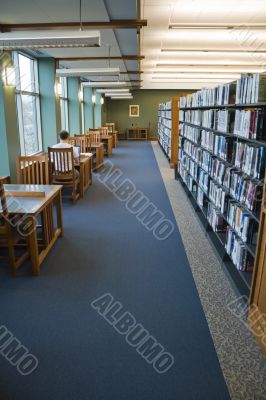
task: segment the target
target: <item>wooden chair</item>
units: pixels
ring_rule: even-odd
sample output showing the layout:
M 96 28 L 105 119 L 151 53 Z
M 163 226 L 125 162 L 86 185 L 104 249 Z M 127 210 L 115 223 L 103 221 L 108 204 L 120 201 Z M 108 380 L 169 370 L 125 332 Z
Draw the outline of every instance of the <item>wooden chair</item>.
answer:
M 102 136 L 107 136 L 109 133 L 109 128 L 107 127 L 103 127 L 99 128 L 99 130 Z M 112 134 L 112 131 L 111 132 Z
M 62 187 L 67 189 L 71 188 L 72 192 L 71 196 L 64 195 L 64 197 L 71 198 L 74 202 L 79 198 L 80 194 L 80 179 L 74 166 L 73 147 L 67 148 L 52 148 L 48 147 L 49 165 L 49 176 L 51 184 L 59 184 L 64 186 Z
M 42 185 L 49 184 L 48 161 L 47 155 L 41 155 L 37 156 L 17 156 L 17 184 L 33 184 Z
M 89 138 L 91 144 L 96 143 L 101 143 L 101 136 L 99 131 L 90 131 L 88 135 L 87 135 Z
M 106 123 L 105 125 L 108 129 L 108 133 L 113 133 L 115 130 L 115 123 Z
M 76 134 L 74 137 L 69 137 L 68 141 L 67 141 L 70 145 L 75 146 L 75 138 Z
M 80 152 L 82 153 L 86 153 L 88 150 L 88 138 L 84 135 L 75 135 L 75 146 L 79 146 L 80 148 Z
M 16 271 L 22 264 L 25 260 L 29 258 L 29 254 L 28 247 L 21 255 L 17 257 L 16 254 L 16 246 L 20 245 L 21 240 L 25 242 L 25 238 L 20 235 L 18 227 L 21 227 L 22 221 L 21 223 L 17 217 L 16 221 L 16 225 L 14 224 L 15 220 L 14 218 L 10 219 L 9 216 L 7 204 L 6 197 L 2 181 L 0 179 L 0 193 L 1 207 L 0 226 L 0 247 L 4 247 L 8 249 L 8 256 L 0 256 L 0 259 L 7 259 L 9 262 L 11 268 L 11 272 L 14 277 L 16 275 Z M 26 241 L 26 245 L 29 243 Z

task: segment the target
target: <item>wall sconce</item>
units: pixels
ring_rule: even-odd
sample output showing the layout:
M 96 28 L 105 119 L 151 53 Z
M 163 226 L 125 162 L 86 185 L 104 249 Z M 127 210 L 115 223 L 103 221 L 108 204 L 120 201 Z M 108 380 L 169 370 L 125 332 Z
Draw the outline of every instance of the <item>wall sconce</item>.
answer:
M 104 103 L 104 99 L 105 98 L 101 97 L 101 102 L 100 100 L 102 106 Z
M 58 82 L 58 83 L 55 84 L 55 94 L 60 97 L 62 94 L 62 84 Z
M 95 104 L 96 100 L 96 96 L 94 95 L 92 95 L 92 103 Z
M 83 102 L 83 89 L 80 89 L 79 92 L 79 98 L 80 102 Z
M 6 86 L 15 86 L 16 82 L 15 73 L 15 68 L 13 67 L 5 67 L 3 71 L 3 80 Z

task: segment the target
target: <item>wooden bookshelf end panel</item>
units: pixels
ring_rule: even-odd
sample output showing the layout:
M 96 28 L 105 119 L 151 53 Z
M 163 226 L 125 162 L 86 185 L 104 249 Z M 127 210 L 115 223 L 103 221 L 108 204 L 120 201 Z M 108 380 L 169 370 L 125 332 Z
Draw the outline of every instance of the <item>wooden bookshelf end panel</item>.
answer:
M 266 354 L 266 220 L 266 214 L 264 208 L 261 214 L 260 226 L 256 256 L 254 270 L 252 287 L 250 299 L 250 308 L 248 316 L 248 321 L 251 329 L 265 354 Z

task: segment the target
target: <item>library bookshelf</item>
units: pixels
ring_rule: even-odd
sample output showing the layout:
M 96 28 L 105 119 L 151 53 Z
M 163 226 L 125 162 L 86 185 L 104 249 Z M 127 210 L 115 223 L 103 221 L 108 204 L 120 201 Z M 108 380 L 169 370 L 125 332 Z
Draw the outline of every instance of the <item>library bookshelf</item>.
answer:
M 180 97 L 186 95 L 183 93 L 178 96 L 174 97 L 169 101 L 159 105 L 158 114 L 158 142 L 169 162 L 171 168 L 174 168 L 177 161 L 178 155 L 178 139 L 179 131 L 178 127 L 179 109 L 179 101 Z
M 238 83 L 226 84 L 228 91 L 230 85 L 234 85 L 235 95 L 217 104 L 218 92 L 222 87 L 212 89 L 214 94 L 212 101 L 204 96 L 200 97 L 200 92 L 191 100 L 181 99 L 179 106 L 179 120 L 178 159 L 175 165 L 175 178 L 179 180 L 200 219 L 207 234 L 221 258 L 223 264 L 241 295 L 248 299 L 251 306 L 248 318 L 255 334 L 259 331 L 265 334 L 259 336 L 259 340 L 266 353 L 266 226 L 265 222 L 266 206 L 265 190 L 266 130 L 266 102 L 260 101 L 254 101 L 255 94 L 252 101 L 239 101 L 240 97 L 238 91 L 238 101 L 236 102 Z M 242 92 L 242 96 L 247 95 L 248 90 Z M 261 100 L 261 91 L 257 97 Z M 253 124 L 253 117 L 257 124 Z M 237 122 L 240 121 L 240 128 Z

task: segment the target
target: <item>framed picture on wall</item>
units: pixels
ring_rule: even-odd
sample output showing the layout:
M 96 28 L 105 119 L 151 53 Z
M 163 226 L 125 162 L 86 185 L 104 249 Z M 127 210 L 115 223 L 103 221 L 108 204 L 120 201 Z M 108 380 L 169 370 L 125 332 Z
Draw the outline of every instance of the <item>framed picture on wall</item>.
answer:
M 139 117 L 139 105 L 129 105 L 129 117 Z

